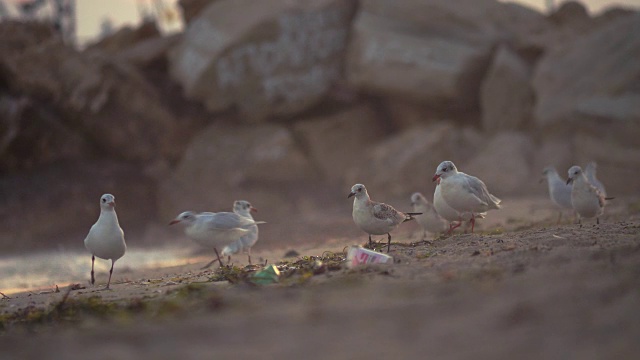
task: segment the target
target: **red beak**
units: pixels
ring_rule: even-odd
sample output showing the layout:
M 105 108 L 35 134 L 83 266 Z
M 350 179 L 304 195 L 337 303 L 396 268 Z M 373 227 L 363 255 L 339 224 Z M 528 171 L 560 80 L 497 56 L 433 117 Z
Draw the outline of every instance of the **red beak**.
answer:
M 432 181 L 435 181 L 439 179 L 440 177 L 440 175 L 437 175 L 437 174 L 433 176 Z
M 180 222 L 180 221 L 179 219 L 175 219 L 171 221 L 168 225 L 172 225 Z
M 253 212 L 258 212 L 258 209 L 253 207 L 250 207 L 250 211 Z

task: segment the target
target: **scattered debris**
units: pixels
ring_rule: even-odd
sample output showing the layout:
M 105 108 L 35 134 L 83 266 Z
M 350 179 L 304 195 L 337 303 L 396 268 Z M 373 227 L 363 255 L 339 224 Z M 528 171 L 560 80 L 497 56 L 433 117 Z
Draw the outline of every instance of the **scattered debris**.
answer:
M 288 250 L 284 255 L 284 258 L 297 257 L 300 255 L 296 250 L 290 249 L 292 250 Z
M 274 283 L 278 282 L 281 274 L 279 270 L 276 266 L 272 264 L 266 267 L 262 270 L 253 274 L 251 277 L 251 282 L 255 284 L 265 285 Z
M 373 250 L 366 249 L 361 246 L 356 245 L 349 248 L 347 255 L 347 267 L 354 267 L 358 265 L 366 264 L 381 263 L 393 263 L 393 257 Z
M 2 299 L 10 299 L 12 298 L 8 296 L 1 292 L 0 291 L 0 295 L 2 296 Z

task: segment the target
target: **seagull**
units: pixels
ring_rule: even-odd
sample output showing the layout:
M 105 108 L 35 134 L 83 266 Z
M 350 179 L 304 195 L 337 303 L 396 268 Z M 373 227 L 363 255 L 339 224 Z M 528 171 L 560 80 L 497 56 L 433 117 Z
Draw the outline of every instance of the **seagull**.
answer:
M 558 223 L 560 223 L 562 216 L 562 209 L 573 209 L 571 199 L 572 185 L 568 184 L 565 180 L 561 178 L 554 167 L 548 166 L 543 169 L 543 176 L 547 179 L 549 194 L 551 201 L 558 206 L 559 210 Z
M 446 234 L 451 234 L 453 230 L 460 226 L 463 222 L 471 219 L 471 213 L 467 212 L 462 214 L 457 211 L 448 205 L 442 196 L 440 184 L 441 179 L 438 179 L 434 195 L 433 205 L 439 215 L 446 220 L 449 224 L 449 229 Z M 486 212 L 475 214 L 475 218 L 485 218 Z M 458 223 L 454 225 L 457 220 Z
M 588 181 L 599 190 L 606 199 L 606 190 L 603 184 L 598 180 L 596 176 L 597 168 L 597 163 L 592 161 L 593 162 L 588 163 L 584 170 L 584 172 Z
M 425 198 L 423 194 L 419 192 L 416 192 L 411 195 L 411 202 L 413 207 L 413 211 L 422 213 L 422 215 L 417 215 L 414 217 L 423 230 L 423 238 L 426 238 L 427 231 L 436 234 L 440 233 L 445 231 L 447 226 L 445 221 L 437 212 L 433 205 Z
M 185 225 L 185 234 L 194 241 L 206 247 L 213 248 L 216 254 L 217 258 L 206 265 L 202 268 L 207 268 L 212 265 L 217 260 L 222 268 L 223 265 L 217 249 L 217 246 L 228 245 L 238 240 L 251 232 L 250 228 L 253 226 L 266 223 L 263 221 L 255 221 L 232 212 L 220 212 L 216 213 L 210 212 L 197 213 L 189 211 L 184 211 L 168 224 L 171 225 L 181 223 Z
M 571 201 L 574 209 L 578 215 L 578 223 L 581 224 L 581 217 L 589 218 L 596 217 L 597 224 L 599 224 L 599 217 L 604 213 L 605 197 L 600 191 L 600 190 L 589 182 L 582 169 L 578 166 L 572 166 L 568 171 L 569 177 L 566 184 L 573 183 L 571 195 Z
M 115 262 L 125 254 L 126 249 L 126 245 L 123 231 L 119 224 L 117 215 L 115 211 L 115 197 L 110 194 L 103 194 L 100 199 L 100 214 L 98 220 L 90 229 L 88 234 L 84 240 L 85 247 L 91 252 L 92 256 L 91 279 L 91 285 L 95 283 L 94 269 L 95 257 L 107 260 L 111 260 L 111 268 L 109 274 L 109 279 L 105 289 L 110 288 L 110 282 Z
M 371 235 L 379 235 L 388 234 L 388 241 L 387 252 L 389 253 L 390 249 L 391 237 L 390 232 L 396 228 L 402 223 L 414 219 L 414 215 L 420 215 L 423 213 L 403 213 L 398 211 L 391 206 L 383 203 L 376 202 L 371 200 L 364 185 L 360 184 L 353 185 L 347 199 L 355 195 L 352 214 L 355 224 L 361 229 L 369 234 L 369 246 L 372 242 Z
M 258 239 L 258 225 L 253 225 L 248 228 L 249 233 L 243 236 L 238 240 L 224 247 L 222 251 L 222 256 L 228 256 L 228 262 L 230 262 L 230 258 L 232 254 L 236 254 L 242 250 L 248 250 L 248 258 L 249 264 L 252 264 L 251 259 L 251 249 Z M 233 205 L 233 212 L 249 219 L 253 220 L 251 213 L 259 211 L 251 205 L 248 201 L 242 200 L 236 200 Z
M 477 178 L 458 171 L 453 162 L 449 161 L 443 161 L 437 168 L 434 176 L 432 180 L 435 181 L 441 179 L 440 185 L 443 199 L 447 204 L 460 213 L 471 213 L 472 234 L 474 229 L 476 214 L 482 213 L 492 209 L 499 209 L 501 200 L 489 193 L 487 187 L 481 180 Z

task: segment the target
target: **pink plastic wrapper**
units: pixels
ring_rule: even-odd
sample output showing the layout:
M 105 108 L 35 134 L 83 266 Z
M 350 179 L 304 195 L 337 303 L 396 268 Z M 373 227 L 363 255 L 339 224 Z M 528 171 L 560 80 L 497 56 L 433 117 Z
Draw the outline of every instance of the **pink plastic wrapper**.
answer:
M 350 268 L 360 265 L 366 264 L 383 263 L 391 263 L 394 258 L 388 255 L 364 248 L 360 246 L 351 246 L 347 254 L 347 266 Z

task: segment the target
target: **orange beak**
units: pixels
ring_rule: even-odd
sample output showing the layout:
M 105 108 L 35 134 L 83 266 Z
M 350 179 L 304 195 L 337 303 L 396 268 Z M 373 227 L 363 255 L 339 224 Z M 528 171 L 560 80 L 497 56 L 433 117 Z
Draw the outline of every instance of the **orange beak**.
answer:
M 250 212 L 256 212 L 257 214 L 258 210 L 258 209 L 253 207 L 252 205 L 250 208 Z
M 439 179 L 440 177 L 440 175 L 437 175 L 437 174 L 433 176 L 432 181 L 435 181 Z
M 181 222 L 181 220 L 177 219 L 175 219 L 171 221 L 168 225 L 171 225 Z

